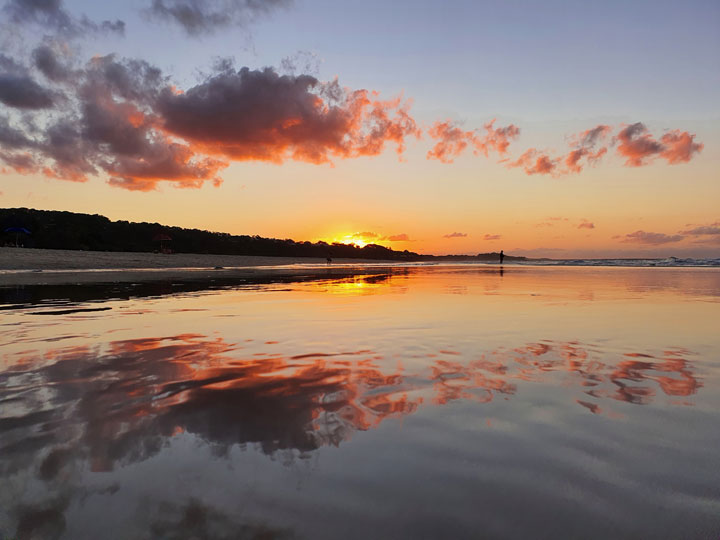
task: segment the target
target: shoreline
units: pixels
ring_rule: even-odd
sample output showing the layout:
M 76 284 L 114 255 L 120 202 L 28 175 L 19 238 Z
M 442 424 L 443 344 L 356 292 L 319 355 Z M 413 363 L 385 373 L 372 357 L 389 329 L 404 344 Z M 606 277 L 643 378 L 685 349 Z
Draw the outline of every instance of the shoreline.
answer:
M 139 252 L 102 252 L 0 247 L 0 287 L 103 283 L 122 283 L 175 280 L 198 281 L 234 280 L 238 282 L 287 278 L 339 278 L 362 274 L 375 274 L 419 266 L 463 266 L 466 261 L 450 261 L 414 262 L 368 259 L 336 258 L 329 265 L 324 258 L 197 254 L 176 253 L 170 254 Z M 534 261 L 528 264 L 509 262 L 505 265 L 506 270 L 525 268 L 651 268 L 662 269 L 695 268 L 718 269 L 719 265 L 646 265 L 612 264 L 607 260 L 596 260 L 601 264 L 566 264 L 562 261 Z M 489 267 L 502 268 L 498 263 L 472 260 L 472 264 Z M 618 258 L 616 262 L 629 262 Z
M 0 287 L 28 285 L 47 285 L 178 280 L 194 281 L 299 277 L 321 276 L 342 277 L 362 273 L 388 271 L 397 261 L 355 259 L 335 259 L 328 265 L 325 259 L 296 257 L 275 257 L 203 254 L 171 254 L 128 252 L 101 252 L 1 247 L 0 252 Z

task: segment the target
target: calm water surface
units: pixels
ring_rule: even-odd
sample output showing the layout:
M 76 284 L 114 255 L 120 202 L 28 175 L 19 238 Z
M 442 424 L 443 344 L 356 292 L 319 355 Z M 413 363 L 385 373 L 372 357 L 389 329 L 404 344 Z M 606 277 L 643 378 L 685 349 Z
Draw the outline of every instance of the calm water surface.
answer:
M 717 538 L 720 534 L 720 270 L 683 268 L 498 268 L 465 266 L 409 269 L 350 278 L 227 287 L 169 284 L 151 286 L 4 289 L 0 314 L 0 538 L 84 539 L 207 538 Z

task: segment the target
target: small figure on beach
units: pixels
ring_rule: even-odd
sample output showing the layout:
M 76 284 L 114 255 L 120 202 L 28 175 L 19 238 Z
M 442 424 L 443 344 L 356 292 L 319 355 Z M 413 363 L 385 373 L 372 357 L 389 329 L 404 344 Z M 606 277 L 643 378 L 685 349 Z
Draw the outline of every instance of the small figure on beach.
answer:
M 332 259 L 329 255 L 326 259 L 327 263 L 327 265 L 330 265 L 332 263 Z
M 503 264 L 504 254 L 503 250 L 502 249 L 499 255 L 500 262 L 501 266 Z

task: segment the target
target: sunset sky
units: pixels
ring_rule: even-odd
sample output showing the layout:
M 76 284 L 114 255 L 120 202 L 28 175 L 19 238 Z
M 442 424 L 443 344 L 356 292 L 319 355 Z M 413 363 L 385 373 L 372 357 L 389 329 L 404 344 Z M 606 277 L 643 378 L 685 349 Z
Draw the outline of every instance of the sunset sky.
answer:
M 657 256 L 720 257 L 720 2 L 709 1 L 572 1 L 334 2 L 306 0 L 137 0 L 116 3 L 60 0 L 0 0 L 0 179 L 0 207 L 26 207 L 102 214 L 106 217 L 269 237 L 382 244 L 396 249 L 438 254 L 500 251 L 516 255 L 562 257 Z

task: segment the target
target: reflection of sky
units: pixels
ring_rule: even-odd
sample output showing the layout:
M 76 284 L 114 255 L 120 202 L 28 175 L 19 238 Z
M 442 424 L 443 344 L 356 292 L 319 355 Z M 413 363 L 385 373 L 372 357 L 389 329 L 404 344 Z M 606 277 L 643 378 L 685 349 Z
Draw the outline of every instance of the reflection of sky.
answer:
M 118 530 L 130 534 L 133 524 L 164 531 L 183 526 L 220 537 L 224 526 L 325 536 L 350 525 L 369 534 L 359 519 L 399 531 L 428 530 L 466 537 L 480 529 L 511 537 L 544 525 L 559 532 L 595 523 L 598 538 L 607 536 L 607 516 L 640 532 L 668 534 L 658 509 L 672 509 L 677 523 L 711 524 L 720 506 L 718 498 L 698 496 L 718 483 L 717 468 L 708 469 L 717 444 L 718 342 L 713 327 L 718 315 L 717 272 L 700 270 L 614 269 L 520 269 L 498 273 L 489 269 L 435 269 L 385 276 L 376 276 L 101 302 L 110 311 L 36 317 L 42 306 L 4 312 L 1 331 L 3 364 L 0 374 L 0 474 L 4 479 L 0 532 L 44 526 L 69 538 L 96 535 L 100 524 L 118 522 Z M 521 504 L 528 518 L 520 525 L 507 512 Z M 482 510 L 471 509 L 465 501 L 484 501 Z M 661 477 L 665 491 L 649 489 Z M 558 522 L 543 521 L 549 508 Z M 382 492 L 383 506 L 370 494 Z M 319 507 L 332 510 L 318 517 Z

